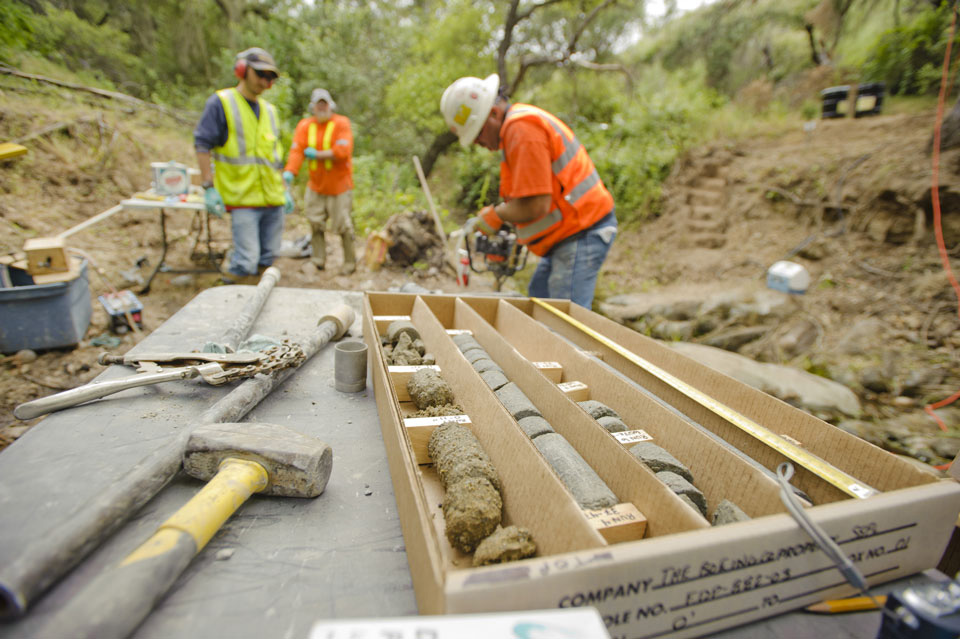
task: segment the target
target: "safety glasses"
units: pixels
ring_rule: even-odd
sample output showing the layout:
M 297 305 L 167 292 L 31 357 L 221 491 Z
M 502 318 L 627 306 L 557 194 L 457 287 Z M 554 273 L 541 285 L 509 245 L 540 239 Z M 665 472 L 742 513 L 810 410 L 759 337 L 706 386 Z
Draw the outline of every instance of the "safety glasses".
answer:
M 276 73 L 272 71 L 266 70 L 268 71 L 262 71 L 257 69 L 253 69 L 257 76 L 261 78 L 266 79 L 271 82 L 275 81 L 278 77 Z

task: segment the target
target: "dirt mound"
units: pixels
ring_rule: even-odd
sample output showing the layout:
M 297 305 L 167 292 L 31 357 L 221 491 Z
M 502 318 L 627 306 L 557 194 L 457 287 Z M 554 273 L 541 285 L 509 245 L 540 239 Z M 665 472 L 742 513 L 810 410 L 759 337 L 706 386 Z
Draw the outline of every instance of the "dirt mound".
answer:
M 902 415 L 920 414 L 912 429 L 892 428 L 870 441 L 931 463 L 944 464 L 960 449 L 960 415 L 943 411 L 953 430 L 943 434 L 921 408 L 960 389 L 960 337 L 956 298 L 941 265 L 932 228 L 930 160 L 924 150 L 933 124 L 933 113 L 826 121 L 775 137 L 711 145 L 679 159 L 666 188 L 663 215 L 634 232 L 619 236 L 604 267 L 598 297 L 649 291 L 662 298 L 697 283 L 717 290 L 732 289 L 745 280 L 764 282 L 768 266 L 784 258 L 804 265 L 813 279 L 808 293 L 796 297 L 797 309 L 787 316 L 769 319 L 766 329 L 734 341 L 736 351 L 761 361 L 789 364 L 843 383 L 857 393 L 867 415 L 863 423 L 875 426 Z M 941 201 L 945 211 L 954 211 L 960 202 L 960 152 L 946 151 L 941 160 Z M 943 233 L 955 266 L 960 252 L 960 216 L 944 214 Z M 718 326 L 686 336 L 690 341 L 709 343 L 716 329 L 741 329 L 757 319 L 741 318 L 734 325 Z M 862 435 L 862 426 L 843 424 Z

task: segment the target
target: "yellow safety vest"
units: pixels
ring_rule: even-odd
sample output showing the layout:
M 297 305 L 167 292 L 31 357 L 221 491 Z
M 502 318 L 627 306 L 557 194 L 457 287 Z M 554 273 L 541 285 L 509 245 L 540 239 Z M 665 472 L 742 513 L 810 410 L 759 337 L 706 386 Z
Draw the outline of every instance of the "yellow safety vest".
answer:
M 224 145 L 211 150 L 215 168 L 214 184 L 228 207 L 254 207 L 283 206 L 285 189 L 281 176 L 283 152 L 275 107 L 264 99 L 259 100 L 260 109 L 259 120 L 255 115 L 250 105 L 235 87 L 216 92 L 223 106 L 229 133 Z
M 321 150 L 329 150 L 332 145 L 332 139 L 335 126 L 332 119 L 326 123 L 323 137 Z M 317 148 L 317 142 L 318 122 L 311 122 L 308 128 L 308 147 Z M 318 166 L 318 160 L 311 160 L 309 166 L 310 171 L 316 170 Z M 333 168 L 333 163 L 331 159 L 327 159 L 324 164 L 325 169 L 329 170 Z

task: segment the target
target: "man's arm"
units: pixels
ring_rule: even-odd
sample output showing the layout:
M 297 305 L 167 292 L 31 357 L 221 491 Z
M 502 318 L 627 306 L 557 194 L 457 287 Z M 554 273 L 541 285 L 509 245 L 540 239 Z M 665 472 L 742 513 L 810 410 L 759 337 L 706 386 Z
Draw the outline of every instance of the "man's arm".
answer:
M 307 135 L 307 131 L 309 124 L 309 118 L 301 120 L 295 129 L 286 165 L 283 171 L 290 171 L 294 176 L 298 174 L 304 160 L 304 148 L 306 147 Z
M 213 94 L 206 102 L 200 119 L 194 132 L 195 148 L 198 167 L 201 173 L 201 180 L 205 183 L 212 181 L 213 176 L 210 149 L 222 146 L 226 141 L 229 134 L 221 102 L 217 94 Z
M 552 198 L 550 194 L 534 195 L 517 198 L 496 205 L 494 209 L 498 217 L 504 221 L 514 223 L 528 223 L 538 220 L 549 212 Z

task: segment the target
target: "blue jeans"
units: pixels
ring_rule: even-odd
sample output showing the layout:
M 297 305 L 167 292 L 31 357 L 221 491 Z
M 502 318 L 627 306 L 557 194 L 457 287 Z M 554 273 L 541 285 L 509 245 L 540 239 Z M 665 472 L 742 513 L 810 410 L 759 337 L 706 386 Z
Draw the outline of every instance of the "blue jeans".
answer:
M 542 257 L 529 283 L 528 294 L 532 297 L 567 299 L 590 310 L 592 304 L 597 277 L 601 267 L 617 234 L 617 222 L 614 210 L 591 227 L 555 245 L 546 256 Z
M 233 239 L 233 249 L 228 270 L 236 276 L 253 275 L 258 274 L 258 266 L 270 266 L 273 262 L 275 254 L 280 248 L 284 223 L 283 207 L 263 207 L 261 208 L 240 208 L 231 210 L 231 223 Z

